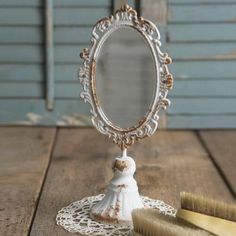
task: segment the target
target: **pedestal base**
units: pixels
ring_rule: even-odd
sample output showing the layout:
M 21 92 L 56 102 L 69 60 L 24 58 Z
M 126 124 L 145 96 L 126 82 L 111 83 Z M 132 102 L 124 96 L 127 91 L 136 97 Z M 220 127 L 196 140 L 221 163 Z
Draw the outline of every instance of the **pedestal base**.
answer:
M 102 222 L 106 222 L 114 224 L 132 225 L 132 218 L 131 214 L 133 210 L 139 208 L 143 208 L 144 206 L 138 191 L 137 183 L 133 177 L 134 172 L 135 174 L 136 166 L 134 160 L 126 154 L 126 150 L 124 150 L 121 157 L 114 158 L 113 165 L 114 176 L 110 182 L 105 197 L 91 209 L 91 217 L 95 220 Z

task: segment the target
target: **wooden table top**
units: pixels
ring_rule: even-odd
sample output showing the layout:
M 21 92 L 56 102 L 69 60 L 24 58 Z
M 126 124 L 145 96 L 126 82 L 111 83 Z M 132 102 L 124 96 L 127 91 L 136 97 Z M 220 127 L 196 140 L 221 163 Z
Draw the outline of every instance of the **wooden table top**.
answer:
M 78 200 L 84 197 L 104 192 L 107 184 L 112 176 L 111 165 L 112 158 L 119 155 L 119 150 L 108 138 L 91 128 L 61 128 L 23 127 L 0 127 L 0 236 L 6 236 L 35 236 L 72 235 L 55 224 L 55 217 L 58 210 L 74 201 Z M 236 194 L 236 131 L 159 131 L 154 135 L 135 144 L 127 153 L 135 159 L 137 166 L 137 171 L 135 177 L 138 182 L 140 194 L 159 199 L 177 208 L 179 204 L 179 191 L 188 191 L 201 194 L 231 202 L 235 200 Z

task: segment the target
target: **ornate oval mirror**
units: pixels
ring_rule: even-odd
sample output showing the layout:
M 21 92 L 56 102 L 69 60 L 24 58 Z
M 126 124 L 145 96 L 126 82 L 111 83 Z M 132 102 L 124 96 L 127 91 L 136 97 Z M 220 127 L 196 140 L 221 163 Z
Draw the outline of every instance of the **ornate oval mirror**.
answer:
M 107 38 L 102 45 L 96 60 L 97 64 L 96 68 L 95 77 L 96 82 L 95 86 L 98 104 L 99 104 L 99 111 L 102 117 L 106 118 L 106 122 L 116 130 L 130 130 L 134 129 L 142 124 L 148 112 L 152 107 L 156 92 L 155 90 L 158 89 L 158 79 L 156 75 L 158 70 L 156 66 L 152 51 L 146 40 L 136 29 L 129 27 L 121 27 L 113 31 Z
M 135 140 L 152 135 L 155 131 L 158 125 L 158 112 L 161 108 L 166 109 L 170 101 L 166 98 L 168 90 L 172 87 L 173 77 L 168 71 L 167 64 L 172 63 L 168 55 L 160 51 L 160 38 L 159 31 L 153 23 L 145 19 L 137 17 L 137 13 L 130 7 L 125 5 L 112 16 L 100 20 L 94 27 L 91 40 L 92 44 L 90 49 L 84 49 L 80 56 L 84 59 L 84 65 L 80 70 L 80 78 L 84 91 L 80 94 L 85 101 L 90 103 L 92 107 L 92 123 L 101 133 L 106 134 L 113 138 L 113 141 L 123 149 L 128 147 L 133 144 Z
M 126 151 L 128 147 L 132 145 L 134 141 L 151 135 L 157 130 L 159 116 L 158 116 L 159 109 L 166 109 L 170 102 L 167 98 L 168 90 L 172 88 L 173 83 L 173 79 L 166 65 L 172 62 L 166 53 L 162 53 L 160 49 L 160 38 L 159 31 L 153 23 L 141 17 L 138 17 L 136 11 L 127 5 L 124 6 L 116 12 L 114 16 L 107 17 L 97 22 L 93 29 L 91 40 L 92 44 L 90 49 L 84 49 L 80 57 L 84 59 L 84 64 L 80 69 L 79 78 L 83 88 L 81 95 L 85 102 L 91 103 L 91 119 L 93 124 L 100 132 L 109 136 L 123 151 L 122 155 L 114 159 L 113 169 L 115 173 L 114 177 L 111 181 L 104 199 L 92 208 L 91 216 L 97 220 L 119 223 L 130 223 L 131 219 L 131 211 L 136 208 L 144 206 L 138 192 L 137 184 L 133 177 L 135 170 L 135 164 L 132 158 L 127 156 Z M 119 205 L 119 212 L 115 210 Z

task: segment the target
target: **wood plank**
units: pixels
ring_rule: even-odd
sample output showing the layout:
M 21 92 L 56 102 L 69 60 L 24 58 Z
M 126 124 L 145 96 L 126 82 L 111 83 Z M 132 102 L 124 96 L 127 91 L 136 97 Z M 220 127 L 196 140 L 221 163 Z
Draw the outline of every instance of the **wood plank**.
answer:
M 235 156 L 236 150 L 235 142 L 236 138 L 236 131 L 224 131 L 220 130 L 222 131 L 200 131 L 199 134 L 202 140 L 206 146 L 214 161 L 222 173 L 224 177 L 231 189 L 234 194 L 235 199 L 236 197 L 236 174 L 235 170 L 236 162 Z
M 155 25 L 166 27 L 167 23 L 167 17 L 168 1 L 164 0 L 144 0 L 146 1 L 141 1 L 141 11 L 142 17 L 147 18 L 147 19 L 152 21 Z
M 230 115 L 224 114 L 222 115 L 216 115 L 218 116 L 212 115 L 168 115 L 167 118 L 167 129 L 217 129 L 221 128 L 228 129 L 236 128 L 236 115 Z
M 85 26 L 81 27 L 69 26 L 71 27 L 62 26 L 58 27 L 57 25 L 54 30 L 55 39 L 55 43 L 77 43 L 75 44 L 81 43 L 89 45 L 90 39 L 91 38 L 92 26 Z M 93 22 L 93 24 L 95 23 L 97 22 Z
M 75 8 L 77 9 L 71 8 L 56 8 L 54 14 L 54 19 L 55 25 L 62 25 L 66 26 L 75 25 L 92 25 L 101 18 L 106 16 L 110 14 L 110 8 Z M 42 8 L 26 8 L 2 7 L 0 10 L 0 25 L 9 25 L 7 26 L 13 25 L 36 26 L 43 25 Z M 88 18 L 88 14 L 90 17 Z
M 116 10 L 121 9 L 119 8 L 125 4 L 129 4 L 128 5 L 135 9 L 135 0 L 126 0 L 128 1 L 124 0 L 114 0 L 113 3 L 113 12 L 114 14 Z
M 236 95 L 236 80 L 218 79 L 219 80 L 212 79 L 206 80 L 208 79 L 188 79 L 183 80 L 185 79 L 179 80 L 181 79 L 176 79 L 174 85 L 174 89 L 170 91 L 169 96 L 172 97 L 181 97 L 190 98 L 203 97 L 207 98 L 214 97 L 220 98 L 220 97 L 224 98 L 229 97 L 235 97 Z
M 64 231 L 62 228 L 55 225 L 55 217 L 59 209 L 71 203 L 84 197 L 104 192 L 106 185 L 111 177 L 112 173 L 111 168 L 111 158 L 116 156 L 119 154 L 119 150 L 107 140 L 107 137 L 103 136 L 93 129 L 61 129 L 59 132 L 58 139 L 53 156 L 51 164 L 44 187 L 34 222 L 32 227 L 31 236 L 35 235 L 39 236 L 44 235 L 68 235 L 68 232 Z
M 0 59 L 0 63 L 8 64 L 13 63 L 42 63 L 44 60 L 44 49 L 42 46 L 34 45 L 0 45 L 0 52 L 1 50 Z
M 79 54 L 80 56 L 80 51 L 81 53 L 84 48 L 88 47 L 89 42 L 86 44 L 72 45 L 66 44 L 68 45 L 56 45 L 55 48 L 55 62 L 58 63 L 77 63 L 81 60 Z M 78 39 L 79 41 L 79 38 Z
M 101 0 L 97 1 L 91 0 L 79 0 L 81 1 L 75 0 L 66 0 L 68 1 L 60 0 L 55 0 L 55 3 L 54 3 L 56 7 L 97 7 L 110 7 L 111 5 L 111 1 L 109 0 Z
M 19 97 L 30 98 L 42 98 L 44 97 L 44 93 L 45 83 L 32 83 L 26 82 L 28 83 L 20 82 L 0 82 L 0 98 L 11 98 L 15 97 L 15 98 Z
M 89 6 L 102 7 L 106 7 L 110 6 L 110 0 L 100 0 L 97 2 L 96 2 L 93 0 L 79 0 L 81 1 L 75 0 L 67 0 L 66 2 L 63 0 L 55 0 L 54 3 L 56 7 L 62 7 L 66 6 L 66 7 L 70 6 L 77 7 L 85 7 Z M 20 2 L 20 4 L 18 0 L 0 0 L 0 4 L 1 6 L 5 6 L 22 7 L 22 6 L 29 7 L 39 7 L 43 6 L 43 1 L 39 0 L 21 0 Z
M 28 81 L 43 81 L 44 76 L 44 72 L 43 65 L 37 64 L 1 64 L 0 69 L 0 81 L 23 81 L 21 82 Z
M 37 202 L 44 178 L 49 161 L 54 138 L 55 136 L 55 129 L 49 128 L 33 128 L 5 127 L 0 127 L 0 144 L 1 154 L 0 159 L 1 163 L 0 168 L 0 183 L 1 187 L 0 202 L 1 202 L 0 221 L 1 235 L 27 236 L 28 232 Z
M 170 42 L 217 42 L 221 41 L 225 42 L 227 41 L 231 41 L 235 42 L 236 40 L 236 24 L 225 23 L 223 24 L 208 24 L 210 23 L 198 24 L 197 23 L 193 25 L 191 24 L 169 24 L 167 27 L 167 32 L 168 38 Z
M 68 233 L 60 227 L 55 225 L 55 217 L 59 209 L 71 203 L 84 197 L 104 192 L 106 185 L 111 177 L 111 169 L 110 169 L 112 158 L 119 154 L 119 149 L 96 131 L 92 129 L 62 129 L 59 134 L 57 145 L 54 152 L 52 161 L 39 204 L 35 219 L 32 227 L 31 236 L 52 235 L 68 235 Z M 142 195 L 147 195 L 153 198 L 161 199 L 175 207 L 179 207 L 179 192 L 184 190 L 207 195 L 213 197 L 227 201 L 231 201 L 232 197 L 224 183 L 209 159 L 207 154 L 195 135 L 191 132 L 164 132 L 159 131 L 155 135 L 136 144 L 128 153 L 135 158 L 137 165 L 136 179 L 138 180 L 139 188 Z
M 53 0 L 46 0 L 45 5 L 45 18 L 46 16 L 45 23 L 45 52 L 46 50 L 45 59 L 45 65 L 46 85 L 45 91 L 46 97 L 46 105 L 48 110 L 53 110 L 54 106 L 54 82 L 55 84 L 54 67 L 55 62 L 54 57 L 54 9 Z
M 44 36 L 42 31 L 43 31 L 40 27 L 24 26 L 19 26 L 15 27 L 13 26 L 9 27 L 5 26 L 0 26 L 0 43 L 7 44 L 42 44 L 44 41 Z
M 236 72 L 235 61 L 229 61 L 231 60 L 225 61 L 194 61 L 188 60 L 190 61 L 176 61 L 171 65 L 170 66 L 170 70 L 174 76 L 175 78 L 182 79 L 189 79 L 187 78 L 196 79 L 235 79 L 236 77 Z
M 203 4 L 201 5 L 170 5 L 168 9 L 168 19 L 170 23 L 181 23 L 185 22 L 190 23 L 197 23 L 202 22 L 206 23 L 213 22 L 226 22 L 235 23 L 236 21 L 236 4 L 223 4 L 217 5 L 217 4 L 212 7 L 212 4 Z
M 42 1 L 40 0 L 21 0 L 20 2 L 20 4 L 18 0 L 0 0 L 0 6 L 9 7 L 20 7 L 24 6 L 27 7 L 35 7 L 42 6 Z
M 173 115 L 173 114 L 184 115 L 215 115 L 215 119 L 217 119 L 217 115 L 236 115 L 236 108 L 235 104 L 236 102 L 236 98 L 207 98 L 197 97 L 192 99 L 184 98 L 175 98 L 171 99 L 172 104 L 168 110 L 168 114 Z
M 169 3 L 174 4 L 195 4 L 193 5 L 197 4 L 195 5 L 202 4 L 215 4 L 217 3 L 222 4 L 226 4 L 235 3 L 236 1 L 236 0 L 224 0 L 224 2 L 221 1 L 223 0 L 168 0 Z
M 188 191 L 205 195 L 219 199 L 228 200 L 233 200 L 232 196 L 213 165 L 206 152 L 193 132 L 181 131 L 158 131 L 152 138 L 145 139 L 134 146 L 130 152 L 130 155 L 135 158 L 137 165 L 137 180 L 139 184 L 140 191 L 143 195 L 147 195 L 154 198 L 162 199 L 175 207 L 179 207 L 179 195 L 180 191 Z
M 166 51 L 168 51 L 171 56 L 175 61 L 178 60 L 221 60 L 236 59 L 236 45 L 235 43 L 223 42 L 213 43 L 208 42 L 210 43 L 170 43 L 166 45 Z
M 25 81 L 21 82 L 12 82 L 0 81 L 0 98 L 15 98 L 19 97 L 24 98 L 44 98 L 45 92 L 45 88 L 46 84 L 45 82 L 39 83 L 41 82 L 28 82 L 26 83 Z M 68 99 L 66 98 L 75 99 L 79 99 L 82 88 L 79 82 L 77 81 L 74 83 L 56 83 L 55 86 L 55 98 L 61 98 Z
M 20 63 L 16 64 L 13 63 L 9 64 L 1 64 L 0 69 L 0 81 L 29 82 L 43 82 L 44 80 L 44 68 L 43 64 L 30 64 Z M 78 64 L 59 64 L 55 65 L 55 80 L 62 81 L 77 81 L 77 77 L 79 66 L 82 65 L 82 61 L 83 60 L 79 59 Z
M 76 64 L 60 64 L 55 65 L 55 76 L 56 80 L 61 81 L 76 81 L 74 80 L 78 78 L 78 72 L 79 68 L 82 64 L 82 59 L 80 59 L 80 61 Z
M 103 18 L 110 15 L 111 10 L 108 8 L 99 8 L 93 7 L 95 8 L 55 8 L 54 11 L 54 18 L 55 26 L 59 25 L 64 26 L 84 25 L 93 25 L 101 18 Z
M 65 99 L 55 100 L 55 109 L 49 112 L 45 106 L 45 99 L 11 98 L 13 99 L 0 99 L 0 125 L 10 125 L 14 124 L 23 125 L 39 125 L 50 126 L 54 125 L 61 126 L 85 126 L 92 125 L 88 116 L 90 108 L 88 104 L 86 104 L 80 99 L 71 100 Z
M 13 63 L 9 64 L 1 64 L 0 69 L 0 81 L 4 81 L 25 82 L 42 82 L 44 77 L 44 72 L 43 65 L 41 64 L 16 64 Z M 80 66 L 82 62 L 81 58 L 79 62 L 76 66 L 76 64 L 68 64 L 56 65 L 55 68 L 55 80 L 62 81 L 77 81 L 77 73 Z
M 1 27 L 2 25 L 6 26 L 6 25 L 10 26 L 11 25 L 15 26 L 17 25 L 32 26 L 36 26 L 43 25 L 43 9 L 41 8 L 29 8 L 5 7 L 1 7 L 0 10 L 0 23 Z

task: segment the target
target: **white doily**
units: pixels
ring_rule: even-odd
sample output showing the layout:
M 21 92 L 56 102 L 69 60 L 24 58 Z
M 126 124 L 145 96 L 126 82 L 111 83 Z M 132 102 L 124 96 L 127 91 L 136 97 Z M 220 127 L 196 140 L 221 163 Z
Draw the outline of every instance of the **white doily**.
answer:
M 84 235 L 99 236 L 126 236 L 130 235 L 131 226 L 112 225 L 101 223 L 95 221 L 90 218 L 90 211 L 91 207 L 103 198 L 105 194 L 100 194 L 100 195 L 83 198 L 82 200 L 74 202 L 67 206 L 61 209 L 58 213 L 56 219 L 56 223 L 61 226 L 68 231 L 72 233 L 79 233 Z M 157 200 L 142 196 L 142 198 L 144 205 L 153 208 L 158 209 L 161 213 L 174 216 L 176 214 L 176 210 L 172 207 L 161 200 Z

